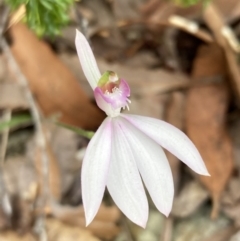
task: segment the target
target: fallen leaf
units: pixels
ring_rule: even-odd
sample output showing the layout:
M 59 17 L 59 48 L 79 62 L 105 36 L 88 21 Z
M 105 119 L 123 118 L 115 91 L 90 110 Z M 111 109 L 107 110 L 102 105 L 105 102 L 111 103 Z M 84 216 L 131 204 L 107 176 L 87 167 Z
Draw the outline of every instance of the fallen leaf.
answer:
M 237 229 L 234 225 L 230 225 L 227 227 L 225 227 L 212 235 L 208 238 L 203 240 L 204 241 L 225 241 L 227 240 L 232 241 L 228 239 L 237 231 Z
M 224 0 L 214 0 L 214 3 L 218 9 L 222 12 L 224 19 L 225 22 L 230 22 L 235 20 L 240 17 L 240 4 L 239 0 L 228 0 L 227 2 Z
M 229 95 L 227 86 L 225 82 L 220 82 L 215 84 L 211 84 L 193 87 L 189 91 L 187 97 L 186 120 L 186 125 L 187 133 L 198 149 L 203 158 L 211 177 L 200 176 L 200 180 L 210 191 L 213 203 L 212 217 L 216 217 L 218 213 L 220 197 L 225 188 L 233 169 L 233 147 L 226 129 L 225 120 L 226 122 L 226 115 L 229 99 Z M 225 59 L 222 50 L 217 46 L 212 45 L 208 46 L 203 46 L 200 48 L 195 61 L 192 76 L 191 78 L 200 80 L 205 77 L 211 78 L 211 77 L 220 75 L 225 77 L 227 73 Z
M 70 226 L 58 220 L 54 219 L 47 219 L 46 222 L 46 228 L 48 239 L 50 241 L 95 241 L 99 241 L 101 240 L 94 236 L 90 233 L 90 232 L 85 229 L 84 229 L 77 227 Z
M 169 94 L 161 94 L 163 95 L 149 96 L 143 96 L 142 98 L 138 98 L 135 96 L 131 97 L 131 103 L 129 112 L 126 111 L 126 113 L 134 114 L 138 115 L 149 116 L 154 118 L 163 119 L 165 109 L 165 105 L 167 102 L 169 96 L 167 95 Z M 156 104 L 151 104 L 154 103 Z
M 227 190 L 224 192 L 221 205 L 223 212 L 229 217 L 234 220 L 236 226 L 239 227 L 240 227 L 240 217 L 239 212 L 240 214 L 240 203 L 239 205 L 240 197 L 239 182 L 239 178 L 237 177 L 232 177 L 229 183 Z
M 167 106 L 166 107 L 166 121 L 180 129 L 184 128 L 183 127 L 183 122 L 184 114 L 183 110 L 185 106 L 185 95 L 178 91 L 176 91 L 171 94 L 170 100 Z M 175 190 L 178 190 L 180 178 L 180 162 L 175 156 L 168 152 L 167 153 L 167 157 L 170 164 L 173 175 Z
M 0 241 L 37 241 L 37 240 L 34 236 L 33 234 L 29 233 L 22 235 L 19 234 L 13 231 L 5 231 L 0 234 Z
M 49 133 L 48 135 L 49 130 L 47 125 L 43 125 L 44 134 L 46 146 L 45 150 L 40 149 L 40 148 L 37 144 L 35 145 L 34 156 L 34 160 L 36 165 L 36 169 L 38 173 L 39 177 L 39 180 L 41 184 L 41 188 L 43 188 L 42 184 L 43 185 L 47 184 L 43 181 L 46 177 L 44 173 L 43 160 L 42 152 L 44 151 L 47 153 L 45 153 L 48 158 L 48 171 L 48 176 L 49 180 L 48 180 L 50 192 L 50 195 L 56 200 L 60 200 L 62 192 L 61 191 L 61 184 L 60 169 L 58 161 L 55 154 L 52 150 L 52 146 L 51 146 L 49 138 L 48 139 Z
M 178 196 L 174 199 L 172 211 L 172 215 L 183 218 L 186 217 L 190 216 L 192 214 L 206 201 L 209 196 L 208 192 L 198 182 L 194 181 L 187 183 L 180 192 Z
M 91 231 L 92 233 L 101 238 L 110 239 L 117 235 L 120 231 L 119 227 L 116 226 L 116 222 L 119 220 L 120 216 L 120 211 L 115 207 L 117 206 L 108 207 L 102 204 L 100 207 L 98 212 L 95 218 L 91 224 L 87 227 L 87 230 Z M 67 224 L 78 227 L 85 227 L 86 223 L 85 224 L 85 219 L 83 206 L 79 206 L 75 207 L 61 205 L 53 202 L 50 208 L 50 213 L 56 218 Z
M 173 239 L 175 241 L 203 241 L 208 240 L 215 241 L 212 237 L 226 229 L 232 228 L 232 224 L 231 220 L 227 218 L 223 215 L 219 215 L 219 217 L 215 220 L 211 220 L 209 216 L 208 217 L 209 210 L 210 212 L 209 208 L 204 207 L 200 209 L 199 208 L 198 212 L 190 217 L 184 219 L 180 219 L 176 224 L 174 232 Z M 223 241 L 228 240 L 227 238 Z
M 10 27 L 10 33 L 14 42 L 11 47 L 13 54 L 23 73 L 26 77 L 29 83 L 31 90 L 33 93 L 41 108 L 46 116 L 57 114 L 61 114 L 61 121 L 73 125 L 88 129 L 96 129 L 104 118 L 104 114 L 93 105 L 88 98 L 73 75 L 51 50 L 47 44 L 37 38 L 25 25 L 19 23 Z
M 227 32 L 231 31 L 230 27 L 224 24 L 224 20 L 222 14 L 219 10 L 214 3 L 209 3 L 203 13 L 203 16 L 206 23 L 213 33 L 216 40 L 219 46 L 221 46 L 225 55 L 226 60 L 225 65 L 228 66 L 228 71 L 231 77 L 230 79 L 232 84 L 233 90 L 238 99 L 237 103 L 239 104 L 240 102 L 240 72 L 237 60 L 237 56 L 234 52 L 230 45 L 230 43 L 226 37 L 223 30 L 227 30 Z M 233 32 L 231 38 L 236 38 L 234 39 L 238 45 L 238 41 Z
M 34 218 L 33 211 L 33 206 L 35 203 L 38 192 L 38 181 L 36 175 L 35 169 L 30 160 L 23 156 L 16 156 L 7 158 L 4 166 L 3 175 L 3 179 L 6 191 L 9 197 L 11 214 L 10 216 L 12 228 L 22 233 L 27 231 L 31 226 Z
M 229 241 L 239 241 L 240 239 L 240 231 L 237 231 L 231 238 Z

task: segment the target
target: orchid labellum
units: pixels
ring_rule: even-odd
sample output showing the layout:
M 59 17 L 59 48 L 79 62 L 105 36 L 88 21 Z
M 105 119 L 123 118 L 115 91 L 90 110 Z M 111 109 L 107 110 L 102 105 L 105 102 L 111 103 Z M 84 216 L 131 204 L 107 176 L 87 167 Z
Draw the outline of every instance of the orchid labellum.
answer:
M 112 71 L 107 71 L 103 74 L 100 73 L 92 51 L 86 39 L 83 34 L 77 31 L 76 38 L 76 45 L 77 51 L 83 71 L 91 87 L 92 87 L 97 104 L 107 115 L 107 116 L 91 140 L 87 148 L 82 167 L 82 195 L 87 225 L 92 221 L 99 209 L 104 193 L 106 186 L 114 201 L 123 213 L 132 221 L 140 226 L 145 227 L 148 217 L 148 203 L 143 184 L 143 181 L 154 203 L 159 211 L 168 217 L 171 210 L 174 193 L 173 179 L 170 167 L 167 159 L 162 147 L 173 154 L 197 173 L 203 175 L 209 175 L 204 163 L 197 149 L 187 136 L 177 128 L 163 121 L 157 119 L 121 113 L 121 109 L 129 108 L 130 100 L 130 89 L 128 83 L 123 79 L 119 78 L 117 74 Z

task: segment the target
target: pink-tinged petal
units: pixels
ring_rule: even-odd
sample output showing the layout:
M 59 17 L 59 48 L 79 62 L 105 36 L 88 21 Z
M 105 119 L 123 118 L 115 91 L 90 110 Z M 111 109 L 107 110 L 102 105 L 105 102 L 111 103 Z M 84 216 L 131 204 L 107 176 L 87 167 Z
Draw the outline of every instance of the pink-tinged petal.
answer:
M 108 172 L 111 153 L 112 128 L 111 118 L 106 118 L 97 131 L 89 143 L 83 160 L 81 179 L 82 181 L 82 192 L 83 204 L 85 212 L 86 220 L 86 226 L 92 221 L 96 214 L 98 210 L 102 200 L 106 184 Z
M 130 95 L 130 88 L 128 84 L 125 80 L 121 79 L 121 81 L 119 85 L 119 88 L 122 92 L 124 96 L 129 97 Z
M 92 89 L 95 89 L 100 78 L 101 78 L 101 74 L 98 67 L 94 56 L 91 48 L 88 42 L 83 34 L 77 30 L 76 29 L 76 34 L 75 43 L 79 59 L 84 73 Z
M 111 93 L 108 92 L 104 93 L 100 87 L 95 88 L 94 92 L 98 93 L 106 103 L 110 104 L 114 110 L 115 109 L 125 107 L 128 102 L 127 100 L 130 95 L 130 88 L 126 81 L 122 80 L 121 81 L 118 88 L 116 88 L 116 90 Z
M 177 157 L 197 173 L 203 175 L 210 176 L 203 161 L 197 149 L 190 139 L 181 131 L 172 125 L 166 122 L 152 118 L 139 116 L 135 115 L 128 115 L 122 114 L 121 116 L 123 117 L 148 136 Z
M 136 160 L 138 168 L 145 184 L 154 203 L 160 212 L 167 216 L 168 216 L 172 208 L 173 197 L 174 195 L 174 190 L 173 179 L 170 167 L 166 156 L 162 148 L 154 141 L 122 117 L 118 119 L 122 118 L 121 123 L 123 123 L 125 128 L 125 135 Z
M 120 110 L 121 108 L 114 109 L 111 104 L 105 101 L 104 96 L 101 89 L 98 87 L 94 89 L 94 96 L 97 104 L 99 108 L 103 110 L 108 116 L 114 117 L 120 114 Z
M 132 221 L 140 226 L 145 227 L 148 217 L 148 204 L 146 196 L 140 175 L 130 146 L 126 137 L 126 129 L 118 119 L 119 118 L 113 118 L 113 130 L 114 134 L 112 142 L 112 152 L 108 178 L 107 187 L 114 201 L 124 214 Z

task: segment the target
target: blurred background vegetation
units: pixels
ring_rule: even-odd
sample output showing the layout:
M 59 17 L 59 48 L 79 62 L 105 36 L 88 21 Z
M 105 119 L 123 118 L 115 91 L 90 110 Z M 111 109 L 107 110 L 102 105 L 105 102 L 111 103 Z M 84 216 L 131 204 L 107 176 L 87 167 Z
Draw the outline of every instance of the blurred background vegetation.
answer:
M 66 26 L 70 22 L 69 14 L 70 8 L 74 5 L 75 0 L 5 0 L 6 4 L 10 7 L 13 12 L 22 6 L 26 7 L 25 8 L 25 20 L 30 28 L 35 31 L 38 36 L 43 36 L 43 35 L 52 37 L 60 34 L 62 28 Z M 201 2 L 205 4 L 211 0 L 170 0 L 179 5 L 185 6 L 187 7 Z

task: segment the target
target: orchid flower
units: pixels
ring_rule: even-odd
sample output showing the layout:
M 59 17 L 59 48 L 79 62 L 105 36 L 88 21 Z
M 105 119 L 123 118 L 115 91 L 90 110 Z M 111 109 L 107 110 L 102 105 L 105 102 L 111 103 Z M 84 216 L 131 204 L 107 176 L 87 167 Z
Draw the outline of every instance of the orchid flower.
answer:
M 77 31 L 75 43 L 77 51 L 84 74 L 93 90 L 97 105 L 101 109 L 107 114 L 107 116 L 89 143 L 83 161 L 81 178 L 82 184 L 82 193 L 83 203 L 87 225 L 91 223 L 97 212 L 101 203 L 106 186 L 114 201 L 123 213 L 133 222 L 140 226 L 145 227 L 148 217 L 148 203 L 144 188 L 143 181 L 157 209 L 167 217 L 171 211 L 174 193 L 174 188 L 171 170 L 167 159 L 162 147 L 173 154 L 197 173 L 203 175 L 209 175 L 204 163 L 197 149 L 187 136 L 181 131 L 175 127 L 163 121 L 157 119 L 121 113 L 121 109 L 129 108 L 130 100 L 130 89 L 128 83 L 123 79 L 119 78 L 117 74 L 112 71 L 107 71 L 103 74 L 100 73 L 94 56 L 89 44 L 83 34 Z

